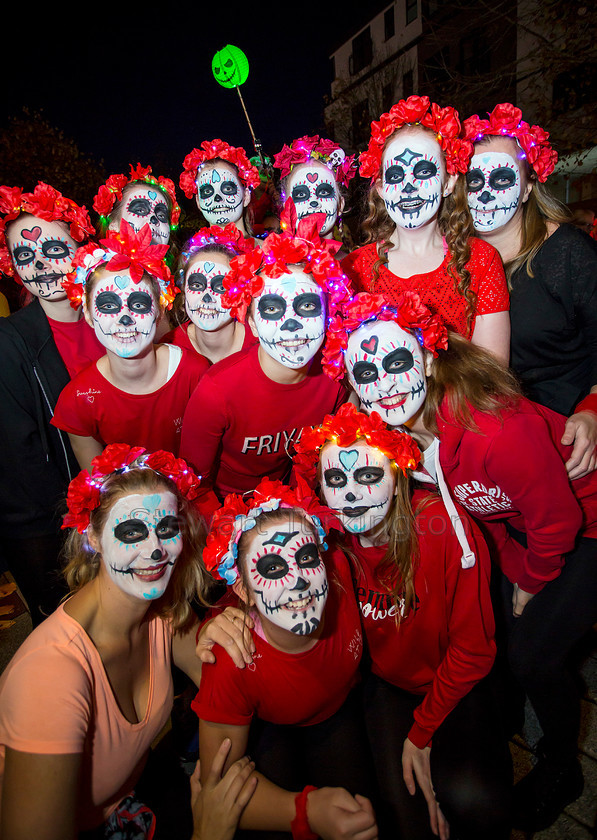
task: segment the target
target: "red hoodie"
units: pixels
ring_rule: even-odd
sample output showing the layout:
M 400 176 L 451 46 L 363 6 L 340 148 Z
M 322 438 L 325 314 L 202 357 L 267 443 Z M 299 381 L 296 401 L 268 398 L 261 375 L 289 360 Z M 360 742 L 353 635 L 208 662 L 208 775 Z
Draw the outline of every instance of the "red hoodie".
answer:
M 446 400 L 442 405 L 437 418 L 440 444 L 439 459 L 446 482 L 455 499 L 472 515 L 483 522 L 484 531 L 498 563 L 508 578 L 527 592 L 536 593 L 548 582 L 559 575 L 567 553 L 573 549 L 578 535 L 597 538 L 597 470 L 573 482 L 569 481 L 565 465 L 573 447 L 560 444 L 567 418 L 549 409 L 522 398 L 517 406 L 504 411 L 501 418 L 473 409 L 472 416 L 480 431 L 470 431 L 454 420 Z M 511 538 L 505 526 L 506 522 L 526 535 L 527 549 Z

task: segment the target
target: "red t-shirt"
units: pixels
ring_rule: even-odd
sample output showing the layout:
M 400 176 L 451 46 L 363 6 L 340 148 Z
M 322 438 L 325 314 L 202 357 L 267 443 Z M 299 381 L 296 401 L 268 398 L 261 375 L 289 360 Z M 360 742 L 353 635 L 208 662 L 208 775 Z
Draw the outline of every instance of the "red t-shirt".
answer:
M 473 567 L 462 569 L 462 548 L 456 537 L 448 514 L 441 499 L 437 498 L 422 507 L 417 517 L 420 557 L 414 580 L 415 596 L 414 607 L 396 623 L 399 611 L 375 570 L 384 558 L 387 547 L 362 548 L 356 536 L 351 537 L 350 547 L 358 559 L 352 566 L 363 622 L 363 627 L 372 661 L 372 671 L 388 682 L 406 691 L 425 696 L 414 712 L 414 722 L 408 737 L 419 748 L 426 747 L 441 723 L 473 686 L 490 671 L 495 657 L 494 620 L 489 590 L 490 560 L 487 547 L 479 530 L 463 511 L 458 511 L 465 525 L 468 541 L 477 558 Z M 416 490 L 413 499 L 413 507 L 428 496 L 428 491 Z
M 330 587 L 324 614 L 324 628 L 321 636 L 313 647 L 301 653 L 286 653 L 275 648 L 253 630 L 252 634 L 256 648 L 253 658 L 253 664 L 242 669 L 236 667 L 224 649 L 215 649 L 216 663 L 203 665 L 199 691 L 191 706 L 200 719 L 216 723 L 241 726 L 249 724 L 253 716 L 277 724 L 302 726 L 316 724 L 327 719 L 341 707 L 351 689 L 359 680 L 359 665 L 362 653 L 362 635 L 358 608 L 354 595 L 348 561 L 342 552 L 335 550 L 327 554 L 326 565 Z
M 187 321 L 172 330 L 162 337 L 161 343 L 167 343 L 187 349 L 197 354 L 197 350 L 192 343 L 188 335 L 190 321 Z M 258 339 L 253 334 L 248 324 L 245 324 L 245 334 L 242 347 L 238 353 L 253 345 L 258 343 Z
M 183 415 L 190 397 L 202 376 L 209 366 L 204 357 L 181 350 L 182 355 L 175 371 L 168 381 L 156 391 L 146 394 L 130 394 L 115 387 L 98 370 L 96 363 L 90 365 L 70 382 L 61 393 L 56 406 L 52 424 L 69 433 L 85 437 L 92 437 L 104 445 L 116 442 L 142 446 L 151 451 L 163 449 L 177 455 L 179 449 Z
M 98 340 L 93 329 L 89 326 L 82 316 L 78 321 L 68 322 L 63 322 L 48 318 L 53 337 L 60 355 L 63 360 L 71 379 L 88 365 L 96 361 L 105 354 L 105 348 Z
M 342 260 L 341 266 L 352 283 L 355 292 L 365 291 L 383 294 L 390 303 L 395 302 L 401 293 L 408 290 L 419 294 L 423 303 L 431 310 L 441 316 L 447 324 L 448 328 L 468 338 L 473 334 L 474 318 L 469 329 L 467 322 L 468 301 L 457 291 L 455 280 L 446 268 L 452 256 L 448 252 L 441 265 L 433 271 L 403 278 L 391 273 L 386 264 L 380 265 L 375 280 L 373 267 L 378 258 L 377 243 L 371 243 L 355 250 Z M 499 253 L 495 248 L 481 239 L 470 238 L 471 255 L 466 267 L 471 275 L 470 290 L 477 295 L 476 314 L 483 315 L 509 310 L 509 295 L 503 267 Z
M 282 384 L 269 379 L 258 362 L 258 345 L 224 359 L 209 369 L 190 399 L 184 417 L 180 453 L 203 478 L 203 488 L 212 487 L 222 500 L 227 493 L 242 493 L 253 490 L 264 476 L 283 480 L 290 471 L 292 460 L 288 451 L 293 440 L 299 440 L 303 427 L 319 424 L 326 414 L 333 414 L 346 398 L 345 385 L 334 382 L 322 370 L 319 354 L 313 361 L 305 378 L 297 384 Z M 214 509 L 220 505 L 212 492 L 210 503 Z

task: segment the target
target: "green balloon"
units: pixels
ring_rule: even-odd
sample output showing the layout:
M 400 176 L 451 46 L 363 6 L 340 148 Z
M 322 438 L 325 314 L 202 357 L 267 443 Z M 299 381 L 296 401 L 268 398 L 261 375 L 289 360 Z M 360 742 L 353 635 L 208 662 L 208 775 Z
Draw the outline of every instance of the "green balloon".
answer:
M 249 63 L 245 53 L 236 46 L 228 45 L 214 55 L 212 62 L 212 72 L 217 82 L 222 86 L 226 88 L 232 88 L 244 84 L 248 78 L 249 70 Z

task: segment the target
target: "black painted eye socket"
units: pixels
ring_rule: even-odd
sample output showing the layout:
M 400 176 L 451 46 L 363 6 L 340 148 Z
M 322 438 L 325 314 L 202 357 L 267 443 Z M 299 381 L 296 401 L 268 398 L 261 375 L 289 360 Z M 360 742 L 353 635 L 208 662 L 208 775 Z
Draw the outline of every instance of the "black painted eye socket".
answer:
M 30 246 L 20 246 L 13 250 L 13 259 L 16 265 L 21 266 L 27 265 L 33 261 L 35 252 Z
M 378 369 L 376 365 L 372 363 L 363 361 L 359 361 L 354 365 L 352 373 L 356 383 L 359 384 L 369 384 L 377 380 L 379 375 Z
M 215 191 L 211 184 L 204 184 L 199 187 L 199 198 L 205 200 L 212 197 Z
M 485 180 L 483 173 L 480 169 L 472 169 L 467 172 L 466 176 L 467 188 L 469 192 L 477 192 L 484 188 Z
M 405 348 L 399 348 L 386 355 L 382 362 L 382 366 L 387 373 L 394 374 L 399 374 L 409 370 L 415 363 L 411 352 Z
M 135 198 L 130 201 L 127 211 L 135 215 L 143 217 L 149 215 L 151 211 L 151 204 L 147 198 Z
M 297 185 L 291 190 L 291 195 L 293 202 L 298 203 L 306 201 L 310 198 L 310 188 L 305 185 Z
M 171 539 L 177 536 L 180 532 L 180 521 L 178 517 L 173 515 L 169 515 L 160 520 L 156 526 L 155 530 L 158 537 L 161 540 Z
M 286 302 L 283 297 L 273 294 L 269 294 L 261 297 L 258 302 L 258 310 L 261 316 L 265 320 L 280 320 L 284 315 L 286 311 Z
M 293 308 L 296 314 L 300 317 L 317 317 L 321 315 L 322 311 L 322 300 L 316 293 L 304 293 L 297 296 L 293 301 Z
M 153 308 L 153 301 L 151 297 L 148 293 L 140 291 L 135 291 L 129 297 L 127 303 L 129 310 L 142 314 L 146 314 L 151 312 Z
M 280 555 L 274 554 L 267 554 L 258 559 L 256 563 L 256 571 L 264 578 L 275 580 L 282 578 L 288 573 L 289 568 L 287 563 Z
M 297 565 L 302 568 L 317 568 L 321 563 L 321 561 L 317 547 L 315 543 L 309 543 L 303 546 L 302 546 L 296 551 L 295 558 Z
M 195 292 L 200 292 L 205 290 L 207 286 L 207 278 L 201 273 L 196 272 L 191 274 L 187 279 L 187 290 Z
M 47 257 L 55 260 L 64 259 L 70 255 L 71 250 L 67 243 L 60 240 L 48 240 L 42 244 L 42 253 Z
M 516 181 L 516 173 L 511 169 L 507 167 L 500 167 L 495 169 L 490 173 L 489 180 L 489 185 L 492 189 L 501 190 L 507 189 L 513 186 Z
M 107 291 L 103 291 L 98 294 L 95 300 L 95 305 L 99 312 L 106 314 L 117 314 L 122 308 L 123 304 L 121 298 L 115 292 Z
M 323 183 L 318 186 L 315 191 L 317 198 L 324 199 L 333 198 L 335 194 L 334 188 L 331 184 Z
M 236 183 L 232 181 L 224 181 L 221 187 L 221 192 L 225 195 L 231 196 L 238 194 L 238 187 Z
M 170 216 L 167 205 L 164 203 L 157 203 L 154 209 L 154 213 L 158 220 L 163 223 L 169 223 L 170 219 Z
M 384 468 L 372 466 L 368 466 L 357 469 L 353 475 L 355 479 L 359 484 L 366 485 L 371 485 L 379 483 L 383 478 L 385 474 Z
M 347 482 L 347 476 L 343 471 L 337 468 L 329 468 L 324 471 L 324 480 L 327 487 L 336 488 L 344 487 Z
M 114 528 L 114 536 L 123 543 L 128 544 L 133 544 L 147 539 L 149 535 L 149 530 L 145 522 L 135 519 L 131 519 L 120 523 Z
M 225 291 L 223 280 L 225 275 L 217 275 L 211 279 L 211 288 L 213 292 L 222 295 Z
M 437 176 L 437 166 L 432 161 L 422 160 L 416 163 L 413 168 L 413 174 L 416 179 L 421 180 L 425 180 Z
M 384 178 L 384 182 L 389 185 L 401 183 L 404 178 L 405 173 L 403 167 L 396 165 L 392 165 L 385 171 Z

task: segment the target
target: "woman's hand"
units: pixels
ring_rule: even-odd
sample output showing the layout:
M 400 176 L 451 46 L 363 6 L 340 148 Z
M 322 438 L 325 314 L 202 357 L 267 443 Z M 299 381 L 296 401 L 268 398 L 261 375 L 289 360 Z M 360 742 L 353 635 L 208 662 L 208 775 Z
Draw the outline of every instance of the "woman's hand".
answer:
M 353 796 L 343 788 L 336 788 L 324 787 L 309 793 L 307 799 L 307 816 L 311 830 L 325 840 L 376 840 L 378 833 L 375 817 L 371 803 L 367 798 L 359 795 Z
M 191 840 L 232 840 L 237 828 L 242 812 L 254 793 L 258 780 L 254 773 L 254 763 L 249 761 L 248 757 L 244 757 L 234 762 L 222 778 L 222 772 L 231 747 L 231 740 L 225 738 L 215 756 L 204 786 L 200 783 L 200 764 L 198 760 L 190 781 L 194 831 Z
M 513 613 L 514 617 L 520 617 L 529 601 L 534 597 L 534 593 L 529 593 L 521 589 L 518 584 L 514 584 L 512 597 Z
M 573 450 L 566 464 L 569 480 L 580 478 L 594 470 L 597 464 L 596 445 L 597 447 L 597 414 L 591 411 L 581 411 L 568 418 L 561 441 L 565 445 L 573 445 Z
M 212 649 L 216 645 L 222 646 L 238 668 L 244 668 L 246 664 L 252 664 L 252 654 L 256 651 L 250 630 L 253 626 L 253 620 L 240 609 L 233 607 L 227 607 L 224 611 L 205 623 L 201 629 L 197 640 L 196 653 L 202 663 L 214 663 L 217 659 Z
M 407 789 L 412 796 L 416 791 L 415 778 L 427 802 L 431 828 L 434 834 L 440 837 L 440 840 L 449 840 L 449 826 L 436 800 L 431 777 L 430 764 L 430 747 L 418 748 L 406 737 L 404 744 L 402 758 L 403 776 Z

